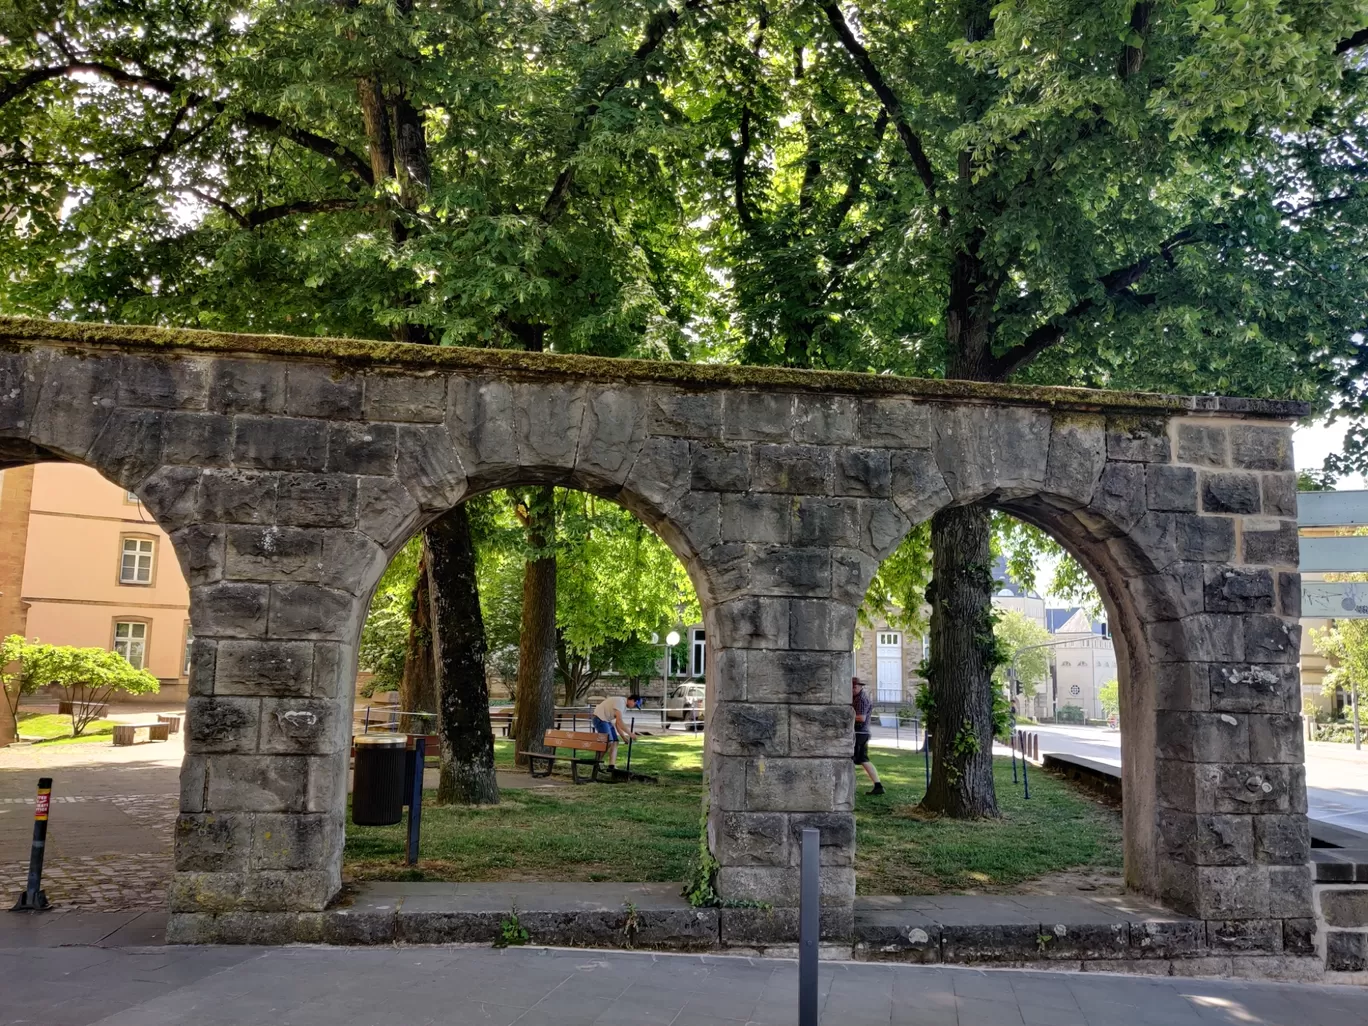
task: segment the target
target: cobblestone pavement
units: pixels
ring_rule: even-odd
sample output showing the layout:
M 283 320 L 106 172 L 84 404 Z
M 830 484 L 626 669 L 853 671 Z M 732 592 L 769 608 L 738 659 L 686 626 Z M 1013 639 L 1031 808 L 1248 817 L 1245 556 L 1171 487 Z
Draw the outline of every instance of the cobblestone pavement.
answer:
M 53 1026 L 370 1026 L 393 1023 L 422 1026 L 790 1026 L 797 1021 L 797 971 L 793 961 L 604 951 L 438 947 L 382 948 L 111 948 L 69 947 L 0 949 L 0 978 L 6 982 L 0 1026 L 37 1023 Z M 818 973 L 821 1022 L 833 1026 L 1278 1026 L 1368 1026 L 1368 1006 L 1358 988 L 1046 972 L 1004 971 L 825 962 Z

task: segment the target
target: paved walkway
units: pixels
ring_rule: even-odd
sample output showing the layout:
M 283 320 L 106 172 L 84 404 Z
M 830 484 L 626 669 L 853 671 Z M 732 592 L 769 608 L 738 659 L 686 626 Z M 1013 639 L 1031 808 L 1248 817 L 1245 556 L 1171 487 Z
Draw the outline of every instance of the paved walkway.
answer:
M 653 1026 L 794 1026 L 797 1021 L 797 971 L 792 961 L 594 951 L 428 947 L 371 949 L 325 948 L 67 948 L 0 949 L 0 1026 L 39 1023 L 49 1026 L 352 1026 Z M 821 1021 L 829 1026 L 1127 1026 L 1138 1024 L 1161 1026 L 1368 1026 L 1368 1005 L 1361 990 L 1347 988 L 863 964 L 823 963 L 820 972 Z

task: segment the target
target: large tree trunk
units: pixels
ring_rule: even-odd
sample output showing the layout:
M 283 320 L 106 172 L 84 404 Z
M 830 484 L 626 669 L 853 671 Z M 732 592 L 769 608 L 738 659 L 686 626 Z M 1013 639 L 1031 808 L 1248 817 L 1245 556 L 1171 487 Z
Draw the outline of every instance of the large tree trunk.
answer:
M 928 723 L 934 759 L 931 779 L 922 808 L 956 818 L 992 817 L 998 815 L 992 771 L 992 675 L 995 646 L 991 619 L 992 568 L 990 544 L 991 511 L 982 505 L 944 509 L 932 517 L 933 579 L 931 594 L 929 685 L 934 703 Z
M 438 713 L 438 687 L 431 631 L 429 584 L 427 574 L 426 547 L 421 559 L 410 612 L 410 628 L 406 647 L 404 667 L 400 685 L 400 707 L 405 710 L 428 713 Z
M 537 558 L 526 561 L 523 584 L 518 676 L 515 701 L 516 751 L 537 752 L 545 750 L 543 735 L 553 724 L 555 697 L 556 636 L 556 560 L 551 548 L 555 535 L 554 490 L 553 486 L 541 486 L 533 491 L 527 514 L 527 539 Z M 515 758 L 519 766 L 527 763 L 526 757 Z
M 485 671 L 486 642 L 476 581 L 476 560 L 466 508 L 463 504 L 450 510 L 425 530 L 425 549 L 432 641 L 441 679 L 440 706 L 441 764 L 437 801 L 441 804 L 493 804 L 499 801 Z

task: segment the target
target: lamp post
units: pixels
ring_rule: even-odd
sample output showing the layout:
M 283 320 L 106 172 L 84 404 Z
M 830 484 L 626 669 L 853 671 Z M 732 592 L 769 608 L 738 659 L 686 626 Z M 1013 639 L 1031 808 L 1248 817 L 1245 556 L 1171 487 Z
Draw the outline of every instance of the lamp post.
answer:
M 679 632 L 671 630 L 667 635 L 665 641 L 663 688 L 661 714 L 661 730 L 666 730 L 668 722 L 666 713 L 668 698 L 668 684 L 670 672 L 671 649 L 680 642 Z

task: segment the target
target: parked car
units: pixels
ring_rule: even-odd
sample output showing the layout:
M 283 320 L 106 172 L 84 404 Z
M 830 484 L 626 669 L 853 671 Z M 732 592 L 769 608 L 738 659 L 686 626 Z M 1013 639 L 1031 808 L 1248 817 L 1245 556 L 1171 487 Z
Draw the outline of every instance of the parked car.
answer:
M 687 682 L 675 686 L 668 695 L 665 710 L 666 720 L 677 720 L 702 722 L 705 718 L 706 687 L 700 683 Z

